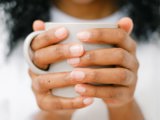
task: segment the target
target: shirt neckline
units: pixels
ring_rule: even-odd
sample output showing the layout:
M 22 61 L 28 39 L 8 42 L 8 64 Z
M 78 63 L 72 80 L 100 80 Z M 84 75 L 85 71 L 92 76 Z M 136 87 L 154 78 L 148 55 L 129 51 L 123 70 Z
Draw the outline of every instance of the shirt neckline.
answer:
M 116 22 L 123 17 L 126 16 L 126 11 L 124 7 L 123 7 L 119 10 L 115 12 L 111 15 L 103 18 L 91 20 L 77 18 L 69 15 L 66 13 L 62 11 L 58 8 L 56 6 L 52 6 L 54 7 L 51 7 L 50 12 L 50 19 L 51 17 L 50 21 L 53 22 L 61 22 L 59 23 L 63 22 L 67 22 L 69 23 L 73 22 L 71 23 L 76 22 L 81 22 L 79 23 L 83 22 L 81 23 L 86 22 L 93 22 L 98 23 L 103 22 L 114 23 Z

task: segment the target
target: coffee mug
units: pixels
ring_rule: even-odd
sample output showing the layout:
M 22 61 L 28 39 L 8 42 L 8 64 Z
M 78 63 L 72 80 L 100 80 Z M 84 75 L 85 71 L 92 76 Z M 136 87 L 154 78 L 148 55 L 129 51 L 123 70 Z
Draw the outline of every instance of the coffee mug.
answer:
M 61 42 L 62 43 L 78 43 L 82 44 L 85 50 L 85 51 L 98 49 L 103 48 L 107 48 L 111 46 L 104 44 L 91 44 L 82 42 L 76 37 L 77 33 L 86 29 L 99 28 L 115 29 L 119 27 L 115 24 L 99 23 L 58 23 L 46 22 L 45 25 L 45 30 L 43 31 L 38 31 L 34 32 L 27 36 L 24 43 L 24 55 L 32 71 L 37 74 L 43 74 L 59 72 L 68 72 L 73 70 L 75 68 L 73 67 L 67 63 L 67 60 L 66 60 L 52 64 L 50 66 L 48 70 L 47 71 L 45 70 L 40 69 L 33 64 L 32 60 L 33 52 L 30 47 L 31 41 L 32 43 L 33 38 L 49 29 L 59 27 L 64 27 L 69 31 L 69 35 L 67 39 Z M 70 98 L 78 96 L 78 95 L 75 91 L 73 86 L 69 87 L 67 87 L 54 89 L 52 90 L 52 94 L 63 97 L 68 97 Z

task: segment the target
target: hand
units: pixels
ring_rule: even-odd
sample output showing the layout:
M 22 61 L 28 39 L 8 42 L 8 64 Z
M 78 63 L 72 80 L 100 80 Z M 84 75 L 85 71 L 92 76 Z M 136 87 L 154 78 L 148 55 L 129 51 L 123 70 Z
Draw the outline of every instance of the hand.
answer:
M 105 103 L 106 103 L 110 106 L 120 106 L 126 104 L 133 99 L 134 92 L 137 80 L 138 60 L 137 62 L 136 53 L 136 42 L 131 38 L 130 34 L 132 30 L 133 26 L 133 25 L 132 21 L 128 18 L 124 18 L 118 22 L 119 28 L 117 29 L 106 29 L 102 28 L 98 29 L 89 29 L 81 32 L 77 35 L 79 39 L 79 40 L 92 44 L 96 43 L 103 44 L 110 44 L 115 46 L 116 47 L 87 51 L 83 56 L 75 58 L 69 59 L 68 58 L 68 63 L 76 67 L 102 66 L 103 68 L 94 69 L 84 68 L 79 68 L 72 71 L 71 75 L 72 79 L 78 83 L 80 83 L 75 86 L 75 90 L 82 96 L 89 97 L 97 97 L 103 99 Z M 100 86 L 90 85 L 92 84 L 85 84 L 87 83 L 93 83 L 104 84 Z M 104 67 L 106 66 L 113 66 L 111 67 Z
M 58 97 L 51 94 L 51 89 L 63 87 L 68 86 L 75 85 L 75 82 L 71 82 L 70 78 L 70 74 L 69 72 L 48 74 L 42 75 L 38 75 L 29 70 L 29 73 L 32 79 L 32 87 L 33 91 L 35 94 L 37 102 L 39 106 L 42 110 L 49 111 L 51 112 L 61 110 L 59 111 L 64 111 L 69 109 L 72 110 L 79 108 L 85 107 L 89 105 L 93 102 L 92 98 L 85 97 L 67 98 Z M 78 44 L 56 44 L 59 42 L 67 38 L 68 34 L 68 31 L 63 27 L 61 28 L 54 28 L 47 31 L 35 37 L 32 43 L 31 42 L 31 47 L 34 52 L 33 59 L 32 59 L 35 65 L 42 69 L 47 69 L 49 65 L 57 62 L 61 60 L 67 59 L 73 57 L 79 57 L 83 55 L 84 51 L 82 46 Z M 40 21 L 36 21 L 33 25 L 33 28 L 35 31 L 40 30 L 44 30 L 44 22 Z

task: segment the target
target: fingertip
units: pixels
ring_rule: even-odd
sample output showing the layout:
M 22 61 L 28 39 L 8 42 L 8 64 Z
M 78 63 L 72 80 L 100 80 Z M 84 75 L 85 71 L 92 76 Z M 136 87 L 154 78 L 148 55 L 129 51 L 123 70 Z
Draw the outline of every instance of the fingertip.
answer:
M 75 85 L 75 91 L 80 94 L 82 94 L 86 92 L 86 88 L 80 84 L 76 84 L 78 85 Z
M 133 22 L 132 19 L 128 17 L 125 17 L 121 19 L 118 21 L 118 25 L 120 29 L 121 28 L 130 34 L 132 32 L 134 24 L 133 26 Z
M 87 105 L 91 105 L 94 101 L 94 99 L 92 98 L 84 98 L 83 101 L 84 104 Z
M 34 31 L 44 30 L 45 28 L 45 23 L 41 20 L 36 20 L 33 22 L 33 26 L 32 26 Z
M 74 108 L 82 108 L 86 107 L 90 105 L 94 102 L 94 98 L 90 97 L 79 96 L 79 97 L 74 98 Z

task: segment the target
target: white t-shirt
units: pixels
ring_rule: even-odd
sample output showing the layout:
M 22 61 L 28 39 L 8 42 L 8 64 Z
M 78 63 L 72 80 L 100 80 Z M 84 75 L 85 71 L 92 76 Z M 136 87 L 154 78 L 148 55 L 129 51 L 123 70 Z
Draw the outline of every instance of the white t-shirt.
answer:
M 28 67 L 23 57 L 23 43 L 19 43 L 17 48 L 12 55 L 9 61 L 5 62 L 4 56 L 2 55 L 5 51 L 3 41 L 0 45 L 0 77 L 1 75 L 0 82 L 0 120 L 32 120 L 33 116 L 39 109 L 37 106 L 34 96 L 31 89 L 31 81 L 28 75 L 27 69 Z M 160 42 L 152 42 L 160 38 L 151 37 L 152 41 L 148 43 L 138 44 L 137 54 L 140 64 L 139 74 L 139 78 L 136 91 L 135 96 L 141 108 L 146 120 L 156 120 L 160 119 L 160 114 L 158 113 L 160 110 L 160 103 L 158 103 L 160 100 L 160 95 L 157 90 L 160 90 L 160 50 Z M 76 111 L 73 116 L 72 120 L 107 120 L 108 116 L 107 111 L 102 100 L 96 99 L 94 103 L 90 106 Z M 127 14 L 123 9 L 106 18 L 95 20 L 84 20 L 75 18 L 70 16 L 66 14 L 54 7 L 51 10 L 51 21 L 58 22 L 100 22 L 115 23 L 121 18 Z

